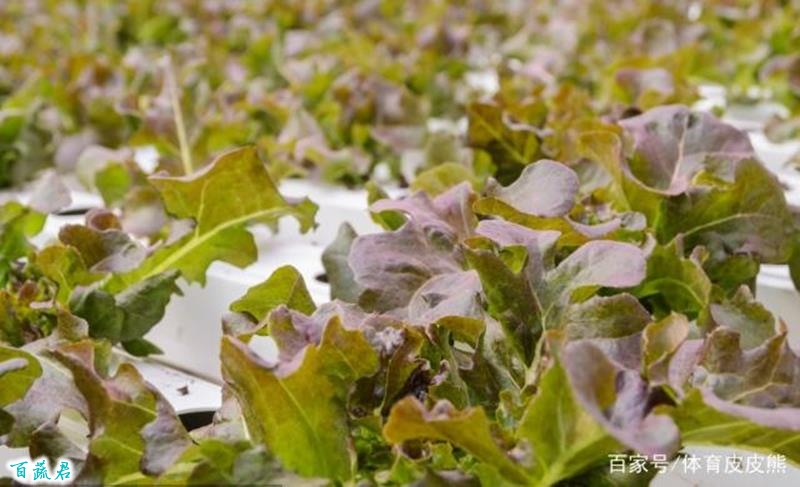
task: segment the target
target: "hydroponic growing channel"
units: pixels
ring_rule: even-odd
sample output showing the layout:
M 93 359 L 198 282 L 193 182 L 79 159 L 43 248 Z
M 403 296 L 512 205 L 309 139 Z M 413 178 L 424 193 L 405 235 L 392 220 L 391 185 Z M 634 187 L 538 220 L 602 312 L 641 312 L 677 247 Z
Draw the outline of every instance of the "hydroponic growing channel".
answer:
M 800 176 L 800 3 L 780 2 L 676 1 L 501 2 L 481 1 L 202 1 L 7 0 L 0 10 L 0 483 L 100 485 L 510 485 L 551 486 L 798 485 L 800 466 Z

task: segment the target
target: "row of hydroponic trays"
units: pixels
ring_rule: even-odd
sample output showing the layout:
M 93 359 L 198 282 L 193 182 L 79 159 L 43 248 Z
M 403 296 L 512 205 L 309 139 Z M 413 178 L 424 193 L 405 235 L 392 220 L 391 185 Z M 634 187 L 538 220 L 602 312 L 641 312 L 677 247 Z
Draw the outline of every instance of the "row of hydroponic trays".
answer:
M 0 214 L 0 440 L 0 456 L 72 460 L 80 484 L 140 484 L 555 485 L 637 485 L 651 482 L 658 468 L 636 476 L 609 472 L 609 454 L 638 454 L 671 460 L 699 444 L 784 456 L 790 464 L 800 464 L 800 359 L 791 347 L 800 341 L 800 301 L 789 276 L 800 277 L 800 224 L 791 202 L 800 200 L 800 179 L 791 160 L 800 160 L 800 5 L 796 2 L 583 1 L 579 2 L 298 1 L 103 1 L 11 0 L 0 3 L 0 181 L 5 187 Z M 222 385 L 212 423 L 190 431 L 176 414 L 201 407 L 179 399 L 196 391 L 151 384 L 154 362 L 147 356 Z M 769 480 L 788 483 L 797 470 Z

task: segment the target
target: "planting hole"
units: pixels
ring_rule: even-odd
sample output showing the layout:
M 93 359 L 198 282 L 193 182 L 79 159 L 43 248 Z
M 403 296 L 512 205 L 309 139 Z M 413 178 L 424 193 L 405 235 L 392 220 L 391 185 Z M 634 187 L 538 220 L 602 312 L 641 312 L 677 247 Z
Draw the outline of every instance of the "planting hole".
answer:
M 179 419 L 188 432 L 208 425 L 212 423 L 215 412 L 214 410 L 207 410 L 203 411 L 197 411 L 179 414 Z
M 70 208 L 59 211 L 54 214 L 61 216 L 79 216 L 84 215 L 90 211 L 90 208 L 77 207 L 75 208 Z

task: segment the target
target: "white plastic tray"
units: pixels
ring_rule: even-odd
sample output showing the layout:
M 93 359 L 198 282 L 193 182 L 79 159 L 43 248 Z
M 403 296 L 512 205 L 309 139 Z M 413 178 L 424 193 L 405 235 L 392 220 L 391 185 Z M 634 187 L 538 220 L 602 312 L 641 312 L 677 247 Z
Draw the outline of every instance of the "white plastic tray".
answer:
M 722 120 L 742 130 L 755 132 L 762 131 L 766 122 L 773 116 L 786 116 L 789 112 L 787 108 L 780 103 L 769 101 L 763 101 L 749 104 L 736 102 L 728 103 L 726 93 L 726 89 L 723 85 L 705 84 L 698 88 L 700 99 L 692 105 L 695 110 L 709 111 L 724 109 Z M 754 99 L 758 98 L 757 92 L 752 94 Z

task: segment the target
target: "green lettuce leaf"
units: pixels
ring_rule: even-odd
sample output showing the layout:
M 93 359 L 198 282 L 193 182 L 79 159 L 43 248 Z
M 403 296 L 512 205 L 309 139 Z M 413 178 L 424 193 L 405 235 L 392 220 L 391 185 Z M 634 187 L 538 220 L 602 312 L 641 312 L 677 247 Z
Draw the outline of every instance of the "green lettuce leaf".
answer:
M 223 337 L 222 348 L 223 371 L 226 382 L 240 402 L 249 431 L 255 442 L 265 444 L 285 466 L 304 475 L 346 480 L 353 476 L 354 454 L 350 441 L 348 413 L 346 407 L 347 391 L 357 379 L 374 374 L 377 368 L 377 357 L 361 332 L 345 330 L 337 319 L 333 319 L 325 328 L 319 343 L 305 346 L 293 356 L 291 361 L 270 366 L 248 349 L 247 345 L 231 337 Z
M 14 261 L 27 255 L 33 248 L 28 240 L 41 232 L 47 216 L 14 201 L 10 201 L 0 206 L 0 284 L 4 285 L 8 278 L 8 274 Z
M 562 480 L 570 478 L 592 467 L 607 462 L 608 454 L 619 450 L 619 443 L 589 414 L 585 411 L 572 392 L 568 378 L 562 366 L 556 363 L 544 373 L 539 385 L 540 391 L 529 403 L 521 419 L 516 435 L 530 443 L 533 458 L 531 475 L 536 479 L 535 485 L 552 485 Z
M 194 220 L 194 228 L 185 235 L 156 249 L 136 270 L 120 275 L 107 287 L 111 290 L 119 290 L 134 283 L 168 270 L 177 269 L 187 281 L 204 283 L 206 271 L 211 262 L 219 260 L 244 268 L 256 260 L 257 252 L 252 235 L 246 229 L 247 225 L 260 223 L 273 225 L 281 216 L 291 215 L 297 219 L 303 233 L 312 227 L 316 206 L 307 199 L 297 202 L 288 202 L 279 193 L 253 148 L 244 148 L 227 152 L 197 174 L 182 177 L 154 176 L 150 180 L 160 193 L 168 213 L 178 218 Z
M 115 296 L 97 287 L 79 288 L 74 291 L 70 299 L 70 307 L 73 313 L 88 323 L 90 336 L 107 339 L 113 343 L 124 343 L 140 339 L 154 326 L 160 322 L 173 294 L 181 293 L 176 283 L 179 276 L 178 271 L 168 271 L 161 274 L 156 274 L 133 285 Z
M 230 305 L 231 311 L 247 313 L 259 321 L 263 320 L 270 312 L 279 305 L 283 305 L 306 314 L 311 314 L 316 308 L 303 279 L 299 272 L 293 266 L 283 266 L 274 271 L 266 281 L 248 289 L 247 293 Z
M 447 441 L 467 451 L 488 467 L 495 469 L 504 479 L 517 484 L 528 484 L 530 480 L 527 472 L 509 457 L 497 444 L 491 433 L 491 423 L 481 408 L 473 408 L 462 411 L 455 410 L 451 404 L 445 401 L 439 402 L 429 410 L 415 398 L 409 397 L 397 403 L 393 408 L 383 430 L 383 434 L 390 443 L 400 443 L 415 439 L 426 439 Z

